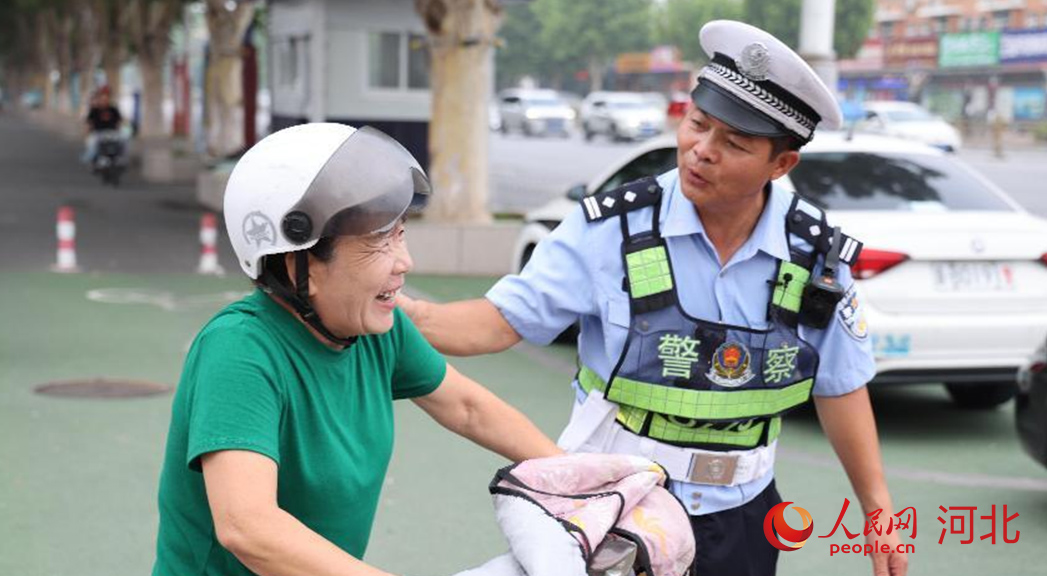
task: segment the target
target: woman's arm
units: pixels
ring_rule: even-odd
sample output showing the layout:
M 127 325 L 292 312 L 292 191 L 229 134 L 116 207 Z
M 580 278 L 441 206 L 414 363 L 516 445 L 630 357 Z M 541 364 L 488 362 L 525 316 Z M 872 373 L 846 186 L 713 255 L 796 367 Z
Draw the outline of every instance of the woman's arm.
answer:
M 355 558 L 314 532 L 278 506 L 276 497 L 278 466 L 270 458 L 251 451 L 224 450 L 205 454 L 201 461 L 209 504 L 219 542 L 250 570 L 262 576 L 391 576 Z
M 515 462 L 528 459 L 563 454 L 562 450 L 521 413 L 475 382 L 448 365 L 445 378 L 437 389 L 428 395 L 412 400 L 445 428 Z

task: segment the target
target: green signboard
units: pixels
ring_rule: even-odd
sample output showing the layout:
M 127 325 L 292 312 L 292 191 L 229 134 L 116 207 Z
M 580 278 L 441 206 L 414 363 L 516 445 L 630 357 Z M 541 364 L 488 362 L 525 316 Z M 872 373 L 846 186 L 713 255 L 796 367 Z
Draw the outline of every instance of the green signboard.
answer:
M 987 32 L 975 32 L 951 34 L 945 34 L 940 37 L 939 56 L 939 66 L 943 68 L 956 67 L 991 66 L 999 64 L 999 55 L 1000 35 L 998 31 L 991 31 Z

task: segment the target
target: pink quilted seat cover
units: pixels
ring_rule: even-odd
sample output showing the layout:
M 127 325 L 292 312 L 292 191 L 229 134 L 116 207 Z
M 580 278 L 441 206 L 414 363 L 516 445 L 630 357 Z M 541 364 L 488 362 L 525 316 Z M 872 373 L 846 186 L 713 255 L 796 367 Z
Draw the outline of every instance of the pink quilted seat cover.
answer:
M 648 558 L 651 576 L 682 576 L 688 572 L 695 553 L 695 545 L 688 515 L 679 501 L 665 487 L 668 477 L 660 466 L 644 458 L 626 455 L 578 453 L 526 461 L 499 471 L 491 492 L 522 496 L 532 501 L 561 522 L 569 532 L 578 541 L 587 560 L 612 529 L 640 543 Z

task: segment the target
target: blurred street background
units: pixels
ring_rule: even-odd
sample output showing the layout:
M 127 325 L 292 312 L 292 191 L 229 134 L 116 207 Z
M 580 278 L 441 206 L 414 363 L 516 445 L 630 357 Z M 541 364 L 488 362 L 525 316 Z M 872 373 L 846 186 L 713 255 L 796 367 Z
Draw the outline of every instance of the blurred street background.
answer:
M 407 279 L 409 292 L 441 301 L 480 296 L 502 274 L 517 270 L 516 236 L 533 220 L 525 216 L 614 171 L 652 142 L 670 141 L 703 58 L 696 32 L 706 20 L 728 16 L 765 27 L 798 48 L 803 2 L 680 0 L 546 0 L 461 3 L 472 16 L 469 30 L 441 30 L 429 24 L 443 2 L 369 0 L 337 1 L 15 0 L 0 5 L 0 424 L 0 575 L 111 576 L 149 573 L 153 560 L 157 521 L 156 492 L 172 397 L 187 347 L 207 318 L 251 289 L 233 257 L 220 213 L 223 185 L 239 153 L 270 131 L 309 120 L 373 125 L 396 137 L 426 165 L 437 190 L 431 212 L 408 226 L 418 270 Z M 1047 0 L 1021 2 L 840 0 L 814 3 L 836 15 L 831 43 L 813 43 L 812 63 L 829 64 L 853 130 L 925 142 L 979 173 L 1034 215 L 1047 218 Z M 1014 401 L 980 411 L 959 409 L 938 384 L 871 387 L 895 508 L 915 507 L 918 515 L 910 575 L 1043 574 L 1047 533 L 1047 470 L 1024 453 L 1015 429 Z M 501 461 L 442 432 L 412 404 L 397 406 L 397 443 L 366 561 L 390 572 L 412 576 L 452 574 L 504 552 L 485 487 Z M 522 344 L 498 356 L 450 361 L 517 407 L 554 438 L 568 419 L 576 363 L 571 343 L 542 348 Z M 776 470 L 782 496 L 811 511 L 818 536 L 829 534 L 847 497 L 846 528 L 860 532 L 864 519 L 811 409 L 789 416 Z M 114 187 L 81 163 L 89 94 L 107 85 L 124 119 L 127 169 Z M 870 574 L 867 557 L 829 554 L 829 545 L 850 543 L 840 530 L 780 559 L 781 575 Z M 940 507 L 974 506 L 982 516 L 997 508 L 997 543 L 980 540 L 989 520 L 977 521 L 972 544 L 942 530 Z M 908 135 L 875 106 L 884 102 L 909 102 L 936 124 Z M 42 385 L 74 381 L 100 391 L 155 394 L 132 397 L 56 397 L 37 392 Z M 484 247 L 440 242 L 481 227 L 496 239 Z M 200 231 L 217 217 L 216 263 Z M 455 62 L 441 79 L 430 75 L 432 57 Z M 1014 544 L 1003 543 L 1002 508 L 1021 515 L 1006 528 Z M 70 266 L 69 226 L 56 223 L 60 213 L 76 222 Z M 433 252 L 460 253 L 455 267 L 440 264 Z M 466 39 L 441 53 L 441 33 Z M 472 102 L 472 106 L 441 107 L 448 99 Z M 480 94 L 463 87 L 490 86 Z

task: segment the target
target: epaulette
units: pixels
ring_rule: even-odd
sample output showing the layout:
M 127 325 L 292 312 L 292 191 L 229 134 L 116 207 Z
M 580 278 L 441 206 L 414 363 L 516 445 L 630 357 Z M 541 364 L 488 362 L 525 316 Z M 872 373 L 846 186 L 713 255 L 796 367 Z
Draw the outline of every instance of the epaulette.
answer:
M 833 232 L 826 219 L 824 212 L 807 201 L 796 195 L 787 218 L 787 231 L 801 238 L 810 244 L 816 253 L 827 254 L 831 248 Z M 855 263 L 863 247 L 863 243 L 845 234 L 841 234 L 840 261 L 850 266 Z
M 593 222 L 620 215 L 639 208 L 656 205 L 660 199 L 662 190 L 655 177 L 647 177 L 626 184 L 615 189 L 585 197 L 580 202 L 583 208 L 587 222 Z

